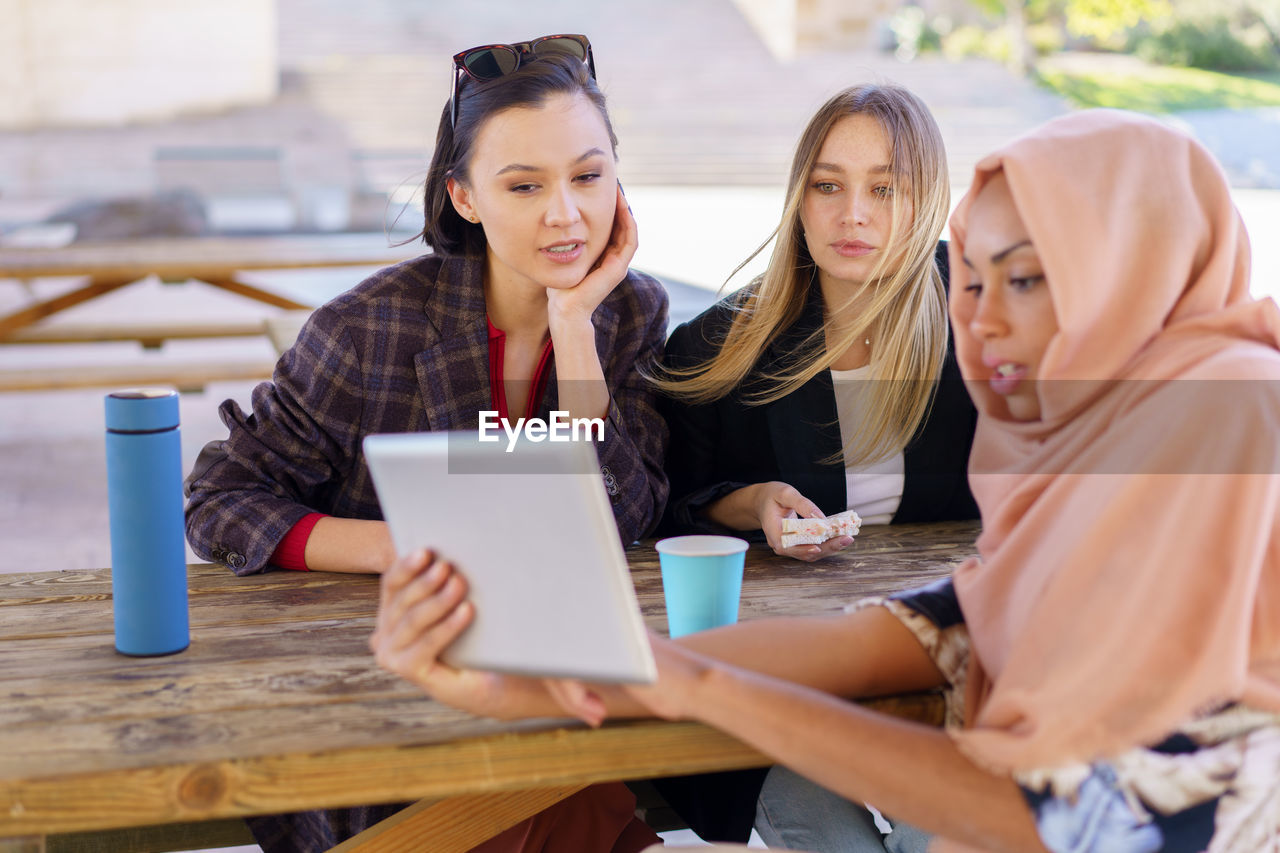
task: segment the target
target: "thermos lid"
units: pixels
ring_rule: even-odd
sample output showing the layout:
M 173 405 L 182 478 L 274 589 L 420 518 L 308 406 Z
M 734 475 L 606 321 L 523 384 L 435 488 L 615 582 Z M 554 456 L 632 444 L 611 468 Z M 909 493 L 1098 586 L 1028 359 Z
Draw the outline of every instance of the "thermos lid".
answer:
M 105 397 L 105 418 L 107 430 L 117 432 L 149 432 L 176 428 L 179 424 L 179 395 L 175 390 L 159 388 L 140 388 L 112 392 Z

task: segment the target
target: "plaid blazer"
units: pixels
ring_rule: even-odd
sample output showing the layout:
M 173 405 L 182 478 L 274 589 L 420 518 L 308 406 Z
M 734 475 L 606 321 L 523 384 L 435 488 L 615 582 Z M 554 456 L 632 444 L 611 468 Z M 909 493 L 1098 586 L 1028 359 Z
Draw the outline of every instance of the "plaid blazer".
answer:
M 219 407 L 230 437 L 206 446 L 187 480 L 186 530 L 191 546 L 201 557 L 223 563 L 240 575 L 261 571 L 281 539 L 300 518 L 313 511 L 346 518 L 380 519 L 382 515 L 362 452 L 362 438 L 373 433 L 479 429 L 479 411 L 491 409 L 488 330 L 483 291 L 484 258 L 425 255 L 382 270 L 312 313 L 294 346 L 281 356 L 271 381 L 260 384 L 252 393 L 252 414 L 246 415 L 233 399 Z M 662 464 L 668 430 L 655 408 L 654 393 L 636 369 L 661 355 L 667 323 L 667 294 L 658 281 L 632 270 L 595 311 L 596 344 L 611 397 L 603 442 L 597 444 L 604 480 L 624 544 L 649 533 L 663 512 L 668 488 Z M 544 419 L 557 406 L 554 365 L 540 409 Z

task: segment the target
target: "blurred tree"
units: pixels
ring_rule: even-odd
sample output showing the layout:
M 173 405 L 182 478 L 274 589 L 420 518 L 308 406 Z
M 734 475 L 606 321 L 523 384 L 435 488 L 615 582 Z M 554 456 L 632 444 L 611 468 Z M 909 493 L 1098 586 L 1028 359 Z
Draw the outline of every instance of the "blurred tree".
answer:
M 1003 18 L 1008 31 L 1010 48 L 1008 62 L 1009 67 L 1019 74 L 1026 74 L 1033 65 L 1034 55 L 1026 31 L 1028 0 L 971 0 L 974 5 L 983 12 L 994 17 Z M 1043 1 L 1031 0 L 1036 5 L 1044 5 Z
M 1006 20 L 1010 36 L 1010 52 L 1009 65 L 1017 74 L 1024 75 L 1033 67 L 1035 57 L 1027 33 L 1027 0 L 1004 0 L 1006 11 Z
M 1280 0 L 1174 0 L 1174 14 L 1153 22 L 1145 22 L 1130 31 L 1127 48 L 1151 63 L 1164 65 L 1179 65 L 1234 72 L 1262 72 L 1280 70 Z
M 1067 29 L 1074 36 L 1089 38 L 1101 42 L 1111 41 L 1142 22 L 1147 22 L 1170 15 L 1173 11 L 1170 0 L 1064 0 L 1064 10 Z
M 1009 32 L 1011 44 L 1010 65 L 1017 72 L 1026 73 L 1035 62 L 1035 53 L 1026 34 L 1029 22 L 1042 22 L 1052 19 L 1062 20 L 1071 35 L 1099 42 L 1113 41 L 1138 24 L 1165 17 L 1173 12 L 1172 0 L 971 0 L 972 4 L 985 13 L 1004 20 Z

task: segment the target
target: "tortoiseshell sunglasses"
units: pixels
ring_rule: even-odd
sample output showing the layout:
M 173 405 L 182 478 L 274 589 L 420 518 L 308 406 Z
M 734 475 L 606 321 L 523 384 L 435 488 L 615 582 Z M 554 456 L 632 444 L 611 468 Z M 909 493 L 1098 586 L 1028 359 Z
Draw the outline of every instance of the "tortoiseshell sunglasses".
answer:
M 450 124 L 455 127 L 459 99 L 458 92 L 459 72 L 465 73 L 473 79 L 482 82 L 496 79 L 514 71 L 530 60 L 551 55 L 568 55 L 585 62 L 593 79 L 596 75 L 590 42 L 586 36 L 578 34 L 556 34 L 511 44 L 497 44 L 474 47 L 453 56 L 454 70 L 450 101 Z

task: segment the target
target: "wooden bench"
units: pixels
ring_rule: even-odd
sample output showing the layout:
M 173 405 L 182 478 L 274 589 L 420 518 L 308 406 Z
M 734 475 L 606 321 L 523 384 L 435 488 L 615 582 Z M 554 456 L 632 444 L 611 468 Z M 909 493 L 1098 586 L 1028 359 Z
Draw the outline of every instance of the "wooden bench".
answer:
M 148 364 L 92 365 L 0 371 L 0 392 L 10 392 L 93 388 L 170 387 L 183 392 L 199 392 L 212 382 L 268 380 L 272 375 L 275 362 L 271 359 L 256 360 L 220 361 L 216 363 L 169 362 Z
M 331 234 L 258 237 L 184 238 L 77 244 L 58 249 L 11 248 L 0 253 L 0 286 L 6 281 L 22 285 L 37 279 L 66 278 L 86 279 L 79 286 L 53 297 L 40 299 L 0 317 L 0 344 L 62 344 L 137 340 L 144 348 L 157 348 L 166 340 L 258 336 L 269 332 L 260 318 L 241 322 L 224 320 L 133 323 L 84 322 L 66 325 L 45 323 L 48 318 L 153 276 L 167 282 L 198 282 L 280 310 L 284 314 L 310 311 L 314 306 L 245 280 L 243 273 L 258 270 L 316 269 L 354 266 L 381 267 L 418 255 L 420 245 L 390 247 L 382 234 Z M 272 366 L 265 358 L 251 362 L 145 365 L 139 367 L 90 365 L 80 368 L 57 367 L 0 371 L 0 391 L 165 384 L 189 391 L 211 381 L 269 378 Z
M 109 342 L 137 342 L 145 349 L 157 349 L 166 341 L 209 338 L 256 337 L 264 334 L 264 323 L 259 320 L 221 320 L 217 321 L 195 321 L 160 323 L 63 323 L 55 325 L 34 325 L 19 329 L 0 343 L 13 344 L 63 344 Z

